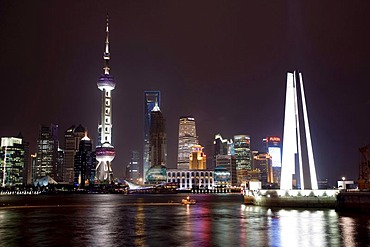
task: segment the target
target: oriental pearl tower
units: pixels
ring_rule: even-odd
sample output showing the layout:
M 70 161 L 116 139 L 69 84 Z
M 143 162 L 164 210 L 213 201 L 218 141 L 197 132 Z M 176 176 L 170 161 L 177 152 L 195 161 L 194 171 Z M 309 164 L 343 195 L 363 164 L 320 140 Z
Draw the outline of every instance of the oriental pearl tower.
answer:
M 112 144 L 112 99 L 111 92 L 115 87 L 115 82 L 114 78 L 110 73 L 109 62 L 110 58 L 109 45 L 109 19 L 107 13 L 106 28 L 105 50 L 103 55 L 104 61 L 104 72 L 99 78 L 97 83 L 98 89 L 102 91 L 102 96 L 101 121 L 98 127 L 99 138 L 98 142 L 98 146 L 96 148 L 96 158 L 98 162 L 96 169 L 96 179 L 104 183 L 108 183 L 112 182 L 113 178 L 113 174 L 111 166 L 111 163 L 115 156 L 115 150 Z

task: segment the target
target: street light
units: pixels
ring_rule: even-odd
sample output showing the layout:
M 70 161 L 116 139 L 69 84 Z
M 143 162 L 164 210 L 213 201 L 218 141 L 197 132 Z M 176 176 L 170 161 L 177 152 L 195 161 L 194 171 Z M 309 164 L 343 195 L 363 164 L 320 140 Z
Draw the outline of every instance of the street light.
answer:
M 346 189 L 345 178 L 346 177 L 342 177 L 342 182 L 343 180 L 342 185 L 343 189 Z

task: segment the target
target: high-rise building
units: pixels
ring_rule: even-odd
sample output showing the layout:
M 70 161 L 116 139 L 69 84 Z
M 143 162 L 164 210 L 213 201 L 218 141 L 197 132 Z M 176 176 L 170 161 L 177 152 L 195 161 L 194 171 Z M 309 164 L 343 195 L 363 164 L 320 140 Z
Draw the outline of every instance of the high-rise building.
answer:
M 104 67 L 104 72 L 99 78 L 97 84 L 98 88 L 102 91 L 102 102 L 101 121 L 98 127 L 99 138 L 97 147 L 96 148 L 96 159 L 98 163 L 96 167 L 96 175 L 98 180 L 103 183 L 110 183 L 113 179 L 113 173 L 112 169 L 111 164 L 115 156 L 115 150 L 112 144 L 112 96 L 111 91 L 115 89 L 116 84 L 114 78 L 110 73 L 109 60 L 110 60 L 109 43 L 109 20 L 107 14 L 106 27 L 106 31 L 105 48 L 103 57 L 105 66 Z
M 33 175 L 33 180 L 35 180 L 42 177 L 49 176 L 55 180 L 60 181 L 62 177 L 58 177 L 56 172 L 57 168 L 57 155 L 59 143 L 58 138 L 58 125 L 52 124 L 50 127 L 46 126 L 40 125 L 39 133 L 37 141 L 37 149 L 36 166 L 34 166 L 34 170 L 32 171 Z
M 139 172 L 140 160 L 140 153 L 137 151 L 132 151 L 130 161 L 127 167 L 127 170 L 126 175 L 128 180 L 138 184 L 140 184 L 142 183 L 142 179 Z
M 177 168 L 181 170 L 184 170 L 189 169 L 189 157 L 192 151 L 193 146 L 197 145 L 198 143 L 196 132 L 195 118 L 188 116 L 185 117 L 180 117 L 179 120 L 179 125 L 178 148 L 178 159 Z
M 0 165 L 0 179 L 2 187 L 9 186 L 14 186 L 21 185 L 26 183 L 26 179 L 24 177 L 24 171 L 26 164 L 25 149 L 28 144 L 24 145 L 22 137 L 2 137 L 1 140 Z
M 206 156 L 203 151 L 203 147 L 200 145 L 195 145 L 192 147 L 192 151 L 189 158 L 189 166 L 190 170 L 205 170 L 206 168 Z
M 281 165 L 281 141 L 280 137 L 275 136 L 271 136 L 263 139 L 264 148 L 264 152 L 268 153 L 271 157 L 272 161 L 273 179 L 273 183 L 280 185 Z
M 237 179 L 236 164 L 236 160 L 234 155 L 226 155 L 218 154 L 216 157 L 216 163 L 215 167 L 223 167 L 229 171 L 230 175 L 230 182 L 231 186 L 237 186 Z
M 87 137 L 87 133 L 85 131 L 85 135 L 80 141 L 78 150 L 75 155 L 74 168 L 74 185 L 80 188 L 84 188 L 89 185 L 94 183 L 95 176 L 96 176 L 95 172 L 96 160 L 95 153 L 93 149 L 92 141 Z
M 35 179 L 37 177 L 36 173 L 37 163 L 37 153 L 33 153 L 32 155 L 31 153 L 31 175 L 30 179 L 31 181 L 30 180 L 31 184 Z
M 150 155 L 149 159 L 150 167 L 147 172 L 146 177 L 147 181 L 152 184 L 157 183 L 166 182 L 166 173 L 167 151 L 167 137 L 165 124 L 165 120 L 160 109 L 157 103 L 151 113 L 150 139 L 149 144 L 150 142 L 149 151 Z
M 272 158 L 269 153 L 263 152 L 257 152 L 253 151 L 253 171 L 257 171 L 253 174 L 258 174 L 258 178 L 257 179 L 261 182 L 262 188 L 266 188 L 273 183 L 273 177 L 272 162 Z
M 310 131 L 309 126 L 308 116 L 305 96 L 303 84 L 302 74 L 294 72 L 287 72 L 287 80 L 284 123 L 283 144 L 281 179 L 281 184 L 280 188 L 287 190 L 292 189 L 293 179 L 293 175 L 296 174 L 296 154 L 298 157 L 299 183 L 299 188 L 318 189 L 318 186 L 314 161 L 313 151 Z M 308 183 L 305 183 L 304 169 L 310 172 L 305 174 L 310 178 Z
M 248 181 L 249 181 L 248 176 L 248 171 L 252 170 L 251 161 L 250 139 L 251 138 L 247 135 L 235 135 L 234 138 L 234 149 L 236 161 L 237 177 L 238 185 L 241 185 Z
M 149 160 L 150 155 L 149 151 L 150 143 L 150 135 L 151 117 L 151 113 L 155 106 L 157 104 L 159 108 L 161 107 L 160 96 L 160 91 L 145 91 L 144 94 L 144 132 L 143 153 L 143 157 L 142 168 L 139 172 L 142 174 L 144 183 L 146 180 L 146 175 L 147 171 L 150 167 Z
M 65 131 L 65 146 L 64 151 L 63 170 L 62 175 L 63 173 L 63 182 L 70 183 L 68 184 L 73 184 L 74 180 L 74 169 L 75 157 L 77 150 L 78 152 L 80 140 L 84 137 L 85 133 L 85 129 L 82 125 L 78 125 L 77 127 L 73 125 Z
M 213 160 L 212 160 L 214 168 L 215 167 L 217 167 L 217 163 L 216 159 L 217 155 L 234 155 L 234 144 L 232 139 L 225 139 L 220 135 L 222 134 L 216 134 L 214 139 L 213 146 Z
M 56 171 L 55 175 L 57 179 L 56 182 L 63 182 L 63 168 L 65 155 L 64 154 L 64 150 L 59 147 L 58 146 L 57 152 L 56 167 Z

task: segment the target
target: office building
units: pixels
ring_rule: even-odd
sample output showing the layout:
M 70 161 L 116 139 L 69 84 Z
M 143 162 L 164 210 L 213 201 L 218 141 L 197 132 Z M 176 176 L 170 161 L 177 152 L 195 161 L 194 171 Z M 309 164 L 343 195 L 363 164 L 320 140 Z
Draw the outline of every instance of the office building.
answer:
M 52 124 L 51 123 L 50 127 L 42 125 L 40 125 L 38 138 L 37 141 L 37 149 L 36 164 L 33 168 L 33 182 L 37 179 L 42 177 L 49 176 L 57 181 L 61 181 L 63 179 L 56 173 L 57 167 L 57 155 L 59 143 L 58 138 L 58 125 Z
M 315 166 L 313 152 L 306 102 L 303 83 L 302 73 L 298 73 L 294 71 L 293 73 L 289 72 L 287 74 L 286 101 L 285 102 L 284 130 L 283 137 L 283 146 L 281 178 L 281 184 L 280 188 L 287 190 L 292 189 L 293 177 L 296 173 L 296 154 L 298 157 L 299 183 L 298 187 L 301 189 L 318 189 L 318 186 Z M 304 169 L 309 172 L 305 174 L 310 178 L 308 179 L 304 178 Z
M 236 186 L 238 185 L 237 180 L 236 163 L 236 159 L 234 155 L 224 155 L 218 154 L 216 157 L 216 163 L 215 168 L 222 167 L 228 170 L 230 174 L 230 185 L 232 186 Z
M 77 150 L 78 152 L 80 140 L 85 136 L 85 129 L 83 126 L 79 125 L 77 126 L 73 125 L 65 131 L 65 146 L 64 151 L 63 168 L 62 170 L 63 182 L 71 184 L 73 184 L 74 180 L 74 169 L 75 157 Z M 59 148 L 57 152 L 60 152 Z M 58 161 L 57 164 L 59 163 Z
M 166 181 L 166 173 L 167 151 L 167 137 L 165 124 L 165 120 L 161 111 L 157 103 L 151 113 L 151 120 L 149 145 L 149 154 L 150 152 L 149 161 L 150 167 L 147 172 L 146 177 L 146 181 L 151 184 L 156 184 L 161 183 Z
M 116 85 L 114 77 L 110 74 L 110 70 L 109 63 L 110 59 L 109 42 L 109 20 L 107 15 L 106 25 L 106 29 L 105 48 L 103 57 L 104 59 L 104 72 L 99 78 L 97 83 L 98 89 L 102 91 L 102 103 L 100 123 L 98 127 L 98 131 L 99 135 L 98 144 L 96 148 L 96 159 L 98 163 L 96 167 L 96 176 L 97 180 L 101 183 L 111 183 L 113 180 L 113 173 L 112 169 L 111 164 L 115 156 L 115 151 L 114 147 L 112 143 L 112 92 L 115 88 Z
M 273 182 L 279 186 L 280 186 L 281 166 L 281 141 L 280 137 L 274 136 L 270 136 L 263 139 L 264 148 L 264 152 L 268 153 L 271 157 L 272 161 L 273 178 Z
M 217 155 L 234 155 L 234 144 L 232 139 L 225 139 L 220 135 L 222 134 L 216 134 L 214 139 L 213 146 L 213 158 L 212 162 L 214 167 L 217 167 L 216 160 Z
M 1 140 L 0 165 L 0 176 L 1 186 L 4 187 L 20 186 L 26 183 L 26 179 L 24 176 L 24 170 L 27 165 L 26 151 L 24 151 L 28 149 L 28 143 L 24 143 L 23 138 L 20 136 L 16 137 L 2 137 Z
M 188 166 L 190 170 L 205 170 L 206 168 L 206 156 L 203 151 L 203 147 L 200 145 L 195 145 L 192 147 L 192 151 L 190 154 L 189 158 L 189 162 Z
M 140 171 L 139 171 L 142 175 L 144 183 L 146 180 L 146 175 L 147 171 L 150 167 L 149 159 L 150 155 L 149 149 L 150 145 L 150 135 L 151 117 L 151 113 L 155 106 L 157 104 L 160 109 L 161 105 L 161 102 L 160 91 L 145 91 L 144 94 L 144 130 L 143 151 L 143 156 L 142 167 Z
M 249 181 L 248 176 L 248 171 L 252 171 L 251 160 L 250 139 L 251 138 L 247 135 L 235 135 L 234 138 L 234 149 L 236 161 L 237 177 L 237 179 L 238 185 L 242 185 Z
M 127 166 L 126 172 L 126 176 L 128 180 L 137 184 L 141 184 L 142 182 L 142 178 L 139 172 L 140 162 L 140 153 L 137 151 L 131 151 L 131 155 L 129 164 Z
M 272 158 L 269 153 L 263 152 L 252 152 L 253 156 L 253 170 L 252 174 L 257 174 L 257 180 L 261 182 L 262 188 L 266 189 L 270 187 L 273 182 L 273 181 Z
M 189 169 L 189 158 L 192 152 L 194 146 L 198 144 L 198 140 L 197 140 L 195 120 L 194 118 L 190 116 L 185 116 L 187 117 L 180 117 L 179 120 L 179 125 L 178 148 L 178 159 L 177 168 L 181 170 L 185 170 Z
M 81 139 L 79 143 L 79 147 L 75 155 L 74 166 L 74 185 L 80 188 L 84 188 L 89 186 L 93 184 L 95 179 L 96 173 L 95 166 L 96 168 L 96 160 L 95 153 L 93 150 L 93 146 L 92 142 L 85 131 L 85 136 Z

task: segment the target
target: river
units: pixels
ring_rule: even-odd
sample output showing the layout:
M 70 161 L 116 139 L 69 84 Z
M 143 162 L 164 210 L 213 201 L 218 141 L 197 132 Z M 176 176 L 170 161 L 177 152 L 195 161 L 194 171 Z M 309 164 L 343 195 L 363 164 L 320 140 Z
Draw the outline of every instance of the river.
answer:
M 235 194 L 190 194 L 191 198 L 198 202 L 194 205 L 186 206 L 178 204 L 186 195 L 182 194 L 166 195 L 149 194 L 145 195 L 99 194 L 71 194 L 68 195 L 0 196 L 0 246 L 7 246 L 310 246 L 370 246 L 370 216 L 358 214 L 340 214 L 330 209 L 317 210 L 293 209 L 279 209 L 243 205 L 241 195 Z

